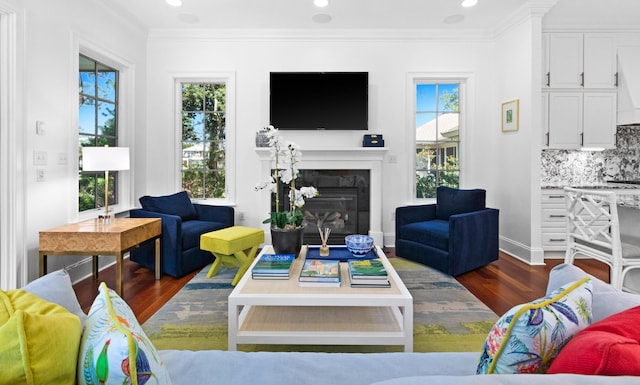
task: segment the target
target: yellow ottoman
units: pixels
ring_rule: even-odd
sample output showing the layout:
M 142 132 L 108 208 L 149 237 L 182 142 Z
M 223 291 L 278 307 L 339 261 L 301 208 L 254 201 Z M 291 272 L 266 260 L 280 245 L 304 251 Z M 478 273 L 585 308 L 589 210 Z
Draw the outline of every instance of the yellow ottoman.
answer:
M 239 267 L 238 271 L 233 280 L 231 285 L 235 286 L 250 266 L 259 246 L 264 240 L 264 231 L 261 229 L 252 228 L 241 226 L 234 226 L 227 228 L 207 233 L 201 235 L 200 242 L 200 249 L 209 251 L 214 254 L 216 258 L 207 275 L 207 279 L 217 274 L 222 264 L 229 268 L 237 266 Z M 250 252 L 245 253 L 246 249 Z

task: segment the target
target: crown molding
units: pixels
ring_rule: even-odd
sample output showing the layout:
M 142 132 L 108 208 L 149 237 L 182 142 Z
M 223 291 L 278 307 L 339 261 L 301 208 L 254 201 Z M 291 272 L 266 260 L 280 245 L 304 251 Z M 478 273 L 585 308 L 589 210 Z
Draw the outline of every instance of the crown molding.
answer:
M 572 25 L 544 24 L 543 22 L 542 28 L 542 32 L 589 32 L 612 33 L 640 33 L 640 26 L 636 24 L 632 25 L 620 25 L 600 24 L 602 25 L 594 24 L 580 24 Z
M 498 38 L 517 26 L 529 19 L 538 18 L 542 19 L 559 0 L 532 0 L 525 3 L 508 18 L 504 22 L 497 25 L 493 32 L 493 39 Z
M 480 30 L 414 29 L 339 29 L 325 30 L 303 29 L 151 29 L 148 34 L 149 40 L 173 40 L 177 41 L 190 40 L 233 42 L 234 41 L 272 41 L 276 42 L 287 41 L 323 41 L 346 42 L 375 41 L 403 42 L 418 41 L 491 41 L 492 37 L 491 31 Z

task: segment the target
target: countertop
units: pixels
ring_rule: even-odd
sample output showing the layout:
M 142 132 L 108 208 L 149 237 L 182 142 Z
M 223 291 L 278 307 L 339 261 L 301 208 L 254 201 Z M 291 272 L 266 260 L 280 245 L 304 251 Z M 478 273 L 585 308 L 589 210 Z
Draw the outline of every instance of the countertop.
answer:
M 565 187 L 571 187 L 581 189 L 600 189 L 623 190 L 638 190 L 638 193 L 640 193 L 640 185 L 635 184 L 617 183 L 604 183 L 600 184 L 574 185 L 543 185 L 541 189 L 562 189 Z M 634 193 L 633 191 L 629 193 Z
M 548 185 L 542 186 L 542 190 L 558 189 L 562 189 L 565 187 L 571 187 L 580 189 L 609 190 L 616 192 L 619 206 L 626 206 L 631 208 L 640 209 L 640 185 L 635 184 L 615 183 L 601 183 L 603 184 L 584 185 L 570 186 Z

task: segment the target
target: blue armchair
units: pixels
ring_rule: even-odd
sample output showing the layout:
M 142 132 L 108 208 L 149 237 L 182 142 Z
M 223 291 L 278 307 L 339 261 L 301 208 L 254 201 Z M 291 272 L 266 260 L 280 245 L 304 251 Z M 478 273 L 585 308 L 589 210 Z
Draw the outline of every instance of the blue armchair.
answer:
M 200 235 L 209 232 L 232 226 L 234 225 L 234 208 L 226 206 L 217 206 L 193 204 L 186 192 L 184 191 L 171 195 L 154 197 L 150 196 L 144 196 L 139 199 L 142 208 L 130 210 L 130 217 L 147 218 L 162 218 L 161 252 L 162 266 L 162 273 L 176 277 L 181 277 L 212 262 L 215 258 L 212 253 L 200 249 Z M 146 243 L 130 251 L 130 260 L 142 265 L 151 269 L 155 268 L 155 251 L 153 243 Z
M 436 204 L 407 206 L 396 208 L 395 245 L 395 255 L 412 260 L 434 268 L 450 275 L 456 276 L 488 264 L 498 259 L 498 224 L 499 210 L 485 207 L 486 191 L 481 189 L 463 190 L 440 186 L 436 192 Z

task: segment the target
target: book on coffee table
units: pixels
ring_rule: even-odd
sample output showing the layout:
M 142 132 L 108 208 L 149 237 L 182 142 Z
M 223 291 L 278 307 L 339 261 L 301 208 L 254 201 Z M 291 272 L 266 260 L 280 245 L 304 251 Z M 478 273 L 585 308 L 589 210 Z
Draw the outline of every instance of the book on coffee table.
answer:
M 350 278 L 351 287 L 390 287 L 387 271 L 379 258 L 373 259 L 361 260 L 351 259 L 347 261 Z
M 334 260 L 306 259 L 299 277 L 299 282 L 300 286 L 311 286 L 316 287 L 320 286 L 339 287 L 341 282 L 339 261 Z
M 292 264 L 295 258 L 295 254 L 262 254 L 252 269 L 252 279 L 288 279 Z

